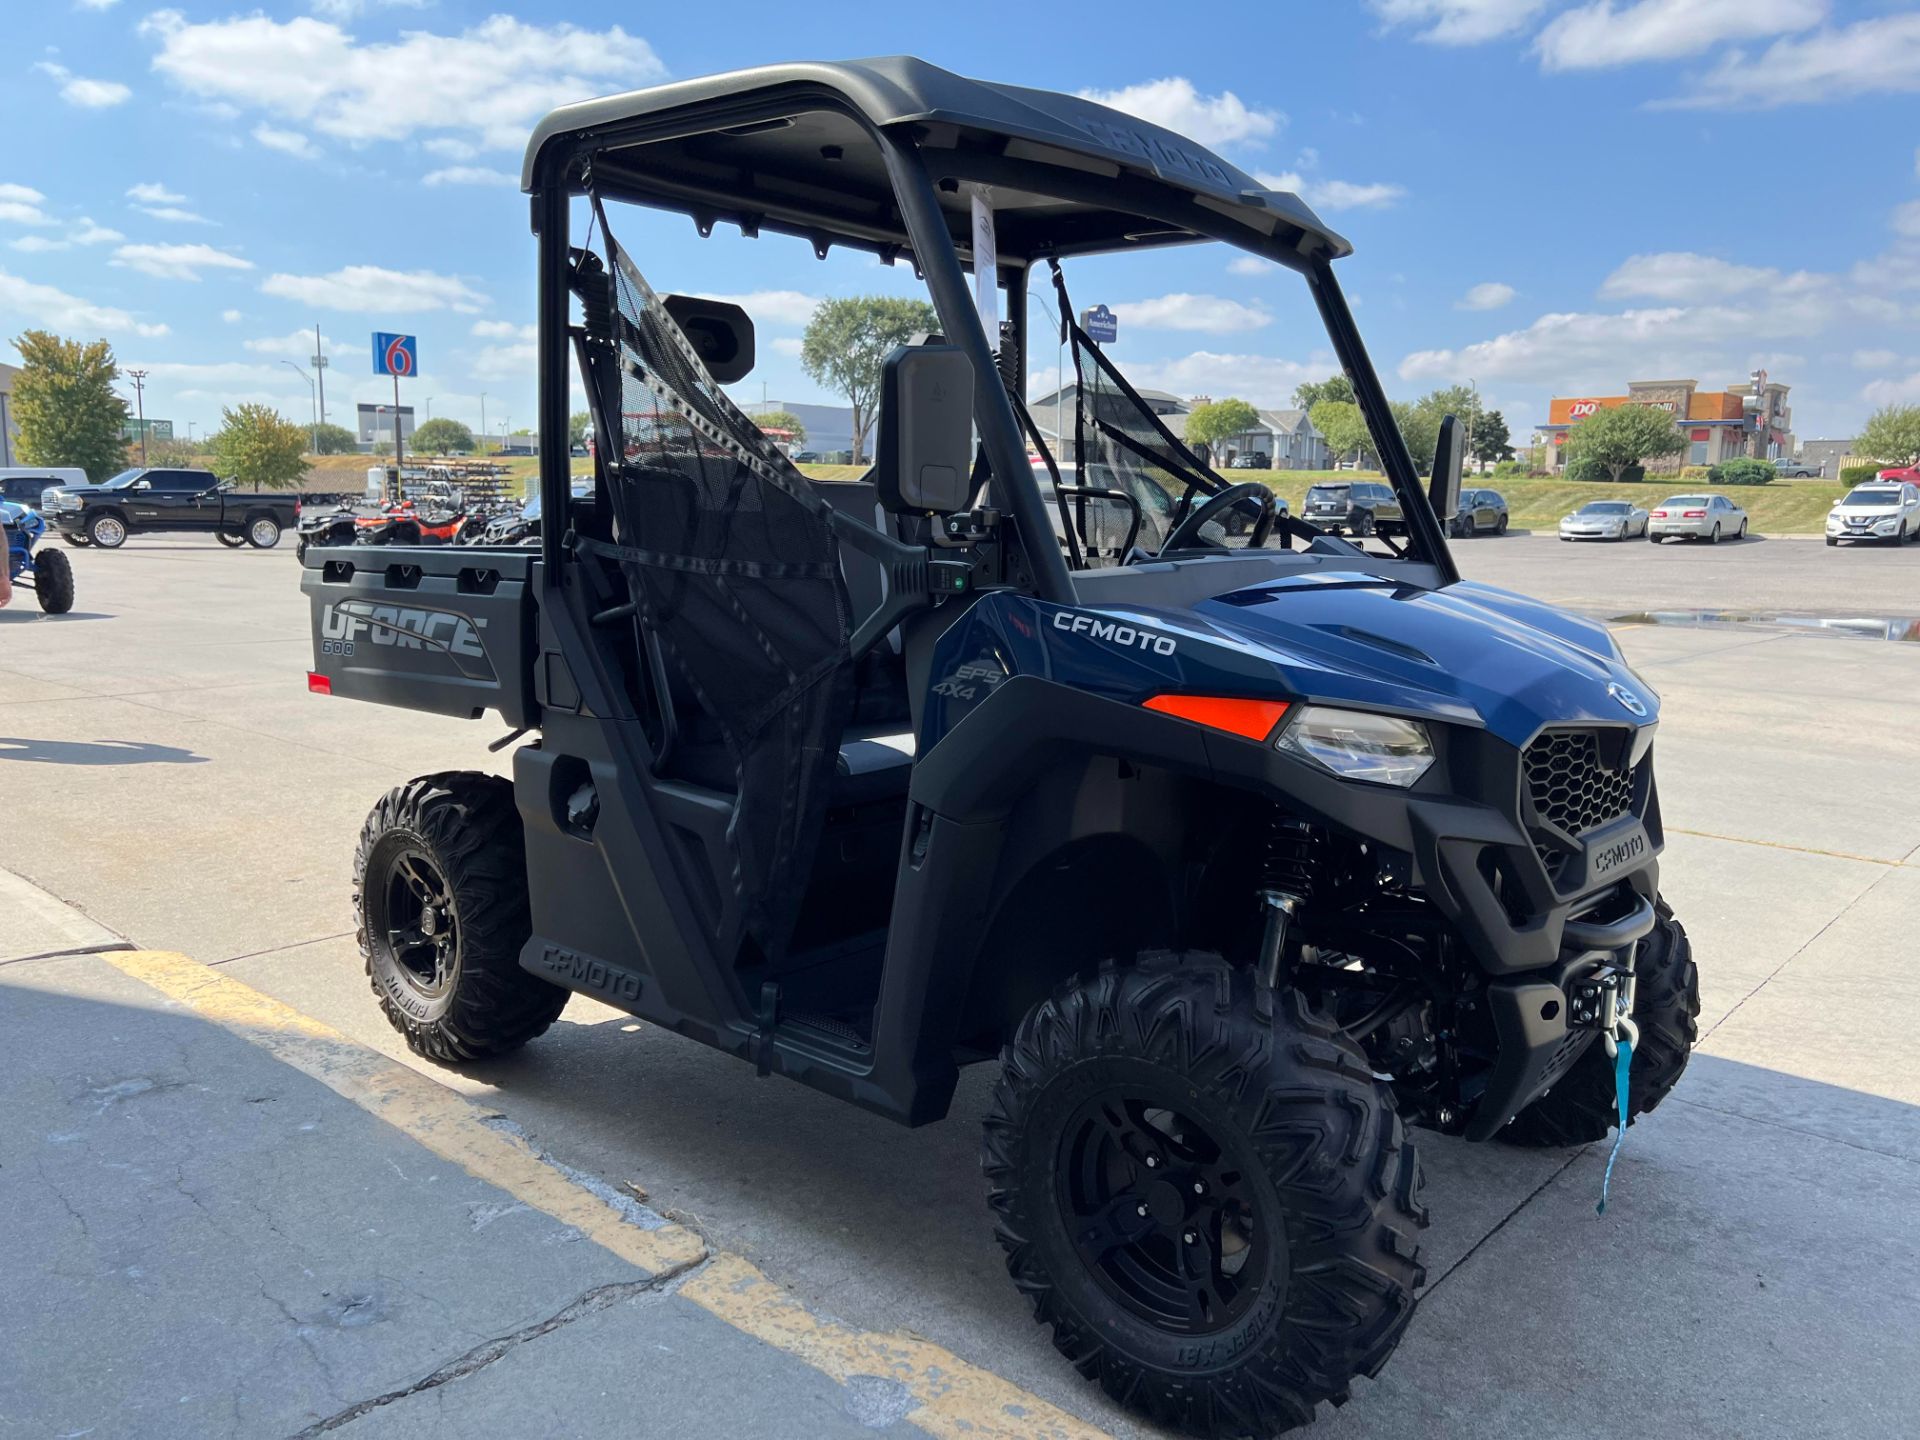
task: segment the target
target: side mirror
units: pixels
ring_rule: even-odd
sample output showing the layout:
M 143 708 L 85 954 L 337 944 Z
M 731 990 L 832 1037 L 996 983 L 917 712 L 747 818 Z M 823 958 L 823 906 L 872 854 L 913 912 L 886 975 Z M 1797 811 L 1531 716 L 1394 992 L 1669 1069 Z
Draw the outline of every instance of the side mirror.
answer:
M 1457 508 L 1465 457 L 1465 429 L 1457 417 L 1448 414 L 1441 421 L 1429 486 L 1429 500 L 1435 516 L 1445 523 L 1453 516 Z
M 671 294 L 661 298 L 662 306 L 679 326 L 716 381 L 729 385 L 745 378 L 755 366 L 755 335 L 753 322 L 741 306 L 728 302 Z
M 131 485 L 130 489 L 137 492 L 150 490 L 152 486 L 150 481 L 143 480 L 137 480 Z
M 875 476 L 879 501 L 889 512 L 953 514 L 965 509 L 971 499 L 972 429 L 975 376 L 970 362 L 961 348 L 944 344 L 897 348 L 883 364 Z

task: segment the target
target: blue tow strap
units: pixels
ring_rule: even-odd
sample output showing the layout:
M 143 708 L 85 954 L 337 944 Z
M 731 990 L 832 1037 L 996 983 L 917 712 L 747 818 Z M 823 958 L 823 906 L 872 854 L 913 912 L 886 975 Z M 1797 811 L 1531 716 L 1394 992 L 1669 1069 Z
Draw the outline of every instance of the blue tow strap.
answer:
M 1618 1041 L 1615 1063 L 1615 1079 L 1618 1125 L 1603 1177 L 1602 1195 L 1597 1207 L 1597 1214 L 1605 1215 L 1611 1176 L 1629 1124 L 1629 1090 L 1632 1041 L 1623 1037 Z

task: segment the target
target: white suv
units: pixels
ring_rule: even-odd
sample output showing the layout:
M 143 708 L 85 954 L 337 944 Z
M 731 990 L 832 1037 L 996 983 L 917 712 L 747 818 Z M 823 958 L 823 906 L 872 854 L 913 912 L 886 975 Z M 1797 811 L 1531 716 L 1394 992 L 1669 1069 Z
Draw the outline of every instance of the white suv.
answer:
M 1920 488 L 1913 483 L 1881 481 L 1857 486 L 1833 506 L 1826 521 L 1826 544 L 1833 546 L 1844 540 L 1875 541 L 1898 544 L 1920 538 Z

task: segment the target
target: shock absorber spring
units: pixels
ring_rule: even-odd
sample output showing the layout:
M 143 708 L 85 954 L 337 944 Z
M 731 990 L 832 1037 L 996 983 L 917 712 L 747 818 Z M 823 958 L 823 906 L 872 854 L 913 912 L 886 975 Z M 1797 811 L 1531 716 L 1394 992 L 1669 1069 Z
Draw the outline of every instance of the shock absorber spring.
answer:
M 1324 865 L 1324 836 L 1310 823 L 1276 810 L 1268 818 L 1262 838 L 1260 881 L 1257 897 L 1266 914 L 1256 972 L 1269 987 L 1277 988 L 1282 978 L 1288 933 L 1294 918 L 1319 889 Z

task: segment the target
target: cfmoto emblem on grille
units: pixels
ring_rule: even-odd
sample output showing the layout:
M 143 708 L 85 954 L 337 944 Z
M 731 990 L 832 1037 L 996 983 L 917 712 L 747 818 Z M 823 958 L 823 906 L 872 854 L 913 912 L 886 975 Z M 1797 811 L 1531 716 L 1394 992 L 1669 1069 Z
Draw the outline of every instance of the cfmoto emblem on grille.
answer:
M 1615 681 L 1608 686 L 1610 695 L 1632 715 L 1643 718 L 1649 714 L 1646 704 L 1632 691 Z

